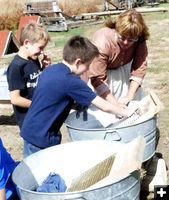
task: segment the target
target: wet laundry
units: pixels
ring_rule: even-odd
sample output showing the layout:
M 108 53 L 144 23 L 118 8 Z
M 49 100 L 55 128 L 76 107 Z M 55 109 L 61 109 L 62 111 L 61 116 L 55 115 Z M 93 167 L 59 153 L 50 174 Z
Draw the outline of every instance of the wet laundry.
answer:
M 64 180 L 63 179 L 59 174 L 53 173 L 51 172 L 48 176 L 43 182 L 42 185 L 41 185 L 35 190 L 38 192 L 52 193 L 65 192 L 67 188 L 67 187 Z

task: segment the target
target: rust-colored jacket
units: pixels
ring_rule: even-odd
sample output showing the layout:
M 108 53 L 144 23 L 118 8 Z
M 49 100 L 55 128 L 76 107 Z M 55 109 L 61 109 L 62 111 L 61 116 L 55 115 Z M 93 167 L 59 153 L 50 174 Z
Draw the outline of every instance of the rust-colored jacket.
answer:
M 95 58 L 90 66 L 89 70 L 88 75 L 91 80 L 91 82 L 95 89 L 102 84 L 105 84 L 104 91 L 103 90 L 102 94 L 106 92 L 105 87 L 107 87 L 106 91 L 110 91 L 109 90 L 105 83 L 106 83 L 107 76 L 106 71 L 107 73 L 107 69 L 114 69 L 124 65 L 128 63 L 133 60 L 131 68 L 131 77 L 128 77 L 131 79 L 136 81 L 141 85 L 142 80 L 146 73 L 147 61 L 146 61 L 148 53 L 146 43 L 147 42 L 140 39 L 130 47 L 126 50 L 122 50 L 119 46 L 117 42 L 117 36 L 116 31 L 115 29 L 111 29 L 107 27 L 104 27 L 97 31 L 94 35 L 92 41 L 98 48 L 100 53 L 99 57 Z

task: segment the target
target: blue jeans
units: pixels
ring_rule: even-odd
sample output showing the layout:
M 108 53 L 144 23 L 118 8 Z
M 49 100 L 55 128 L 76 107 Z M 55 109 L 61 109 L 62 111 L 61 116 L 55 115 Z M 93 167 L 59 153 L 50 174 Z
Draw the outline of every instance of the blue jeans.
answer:
M 24 140 L 23 155 L 24 159 L 25 158 L 30 155 L 39 151 L 43 149 L 44 149 L 46 148 L 42 148 L 34 145 L 25 140 Z M 56 139 L 55 143 L 56 141 L 56 145 L 60 144 L 61 142 L 61 140 L 62 136 L 60 131 L 58 131 Z
M 43 149 L 43 148 L 38 147 L 30 143 L 25 140 L 24 140 L 23 155 L 24 159 L 25 158 L 30 155 L 39 151 Z

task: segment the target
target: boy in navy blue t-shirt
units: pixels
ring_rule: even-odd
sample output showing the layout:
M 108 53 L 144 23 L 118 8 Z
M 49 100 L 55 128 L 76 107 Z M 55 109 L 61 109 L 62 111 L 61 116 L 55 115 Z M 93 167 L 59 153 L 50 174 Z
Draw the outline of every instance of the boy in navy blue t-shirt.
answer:
M 18 164 L 20 162 L 15 162 L 11 157 L 9 153 L 8 153 L 3 145 L 1 138 L 0 139 L 0 200 L 7 200 L 11 199 L 15 194 L 16 196 L 16 191 L 14 183 L 12 182 L 11 175 L 13 171 Z
M 80 36 L 74 36 L 69 40 L 64 47 L 63 52 L 63 62 L 56 64 L 54 64 L 47 68 L 41 73 L 33 98 L 32 103 L 30 107 L 22 127 L 20 135 L 24 138 L 24 157 L 29 155 L 40 150 L 61 143 L 61 137 L 60 128 L 67 117 L 71 109 L 74 102 L 82 106 L 87 106 L 92 103 L 103 111 L 107 112 L 121 116 L 130 116 L 133 111 L 129 110 L 125 107 L 119 107 L 106 101 L 100 97 L 95 94 L 79 76 L 88 69 L 90 64 L 95 57 L 99 55 L 99 52 L 96 46 L 91 43 L 88 39 Z
M 31 102 L 35 87 L 36 87 L 39 75 L 44 67 L 50 64 L 50 59 L 43 52 L 43 50 L 47 44 L 50 39 L 47 29 L 43 26 L 34 22 L 30 22 L 23 27 L 21 31 L 20 41 L 21 45 L 19 51 L 10 64 L 7 71 L 7 76 L 8 84 L 10 92 L 11 102 L 13 105 L 16 121 L 20 128 L 21 128 L 24 118 L 27 112 Z M 40 64 L 38 57 L 41 55 L 39 54 L 43 54 L 42 64 Z

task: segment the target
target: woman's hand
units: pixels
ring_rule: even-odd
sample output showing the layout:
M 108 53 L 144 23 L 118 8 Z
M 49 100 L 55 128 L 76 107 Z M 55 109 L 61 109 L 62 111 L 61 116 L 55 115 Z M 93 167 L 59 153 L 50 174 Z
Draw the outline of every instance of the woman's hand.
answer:
M 129 105 L 127 104 L 134 99 L 137 91 L 140 85 L 136 82 L 136 81 L 132 80 L 131 79 L 129 89 L 126 96 L 122 97 L 121 96 L 118 100 L 119 103 L 124 103 L 125 105 Z
M 123 96 L 125 97 L 122 97 L 118 99 L 118 103 L 122 103 L 123 104 L 128 105 L 128 104 L 132 99 L 127 96 Z

